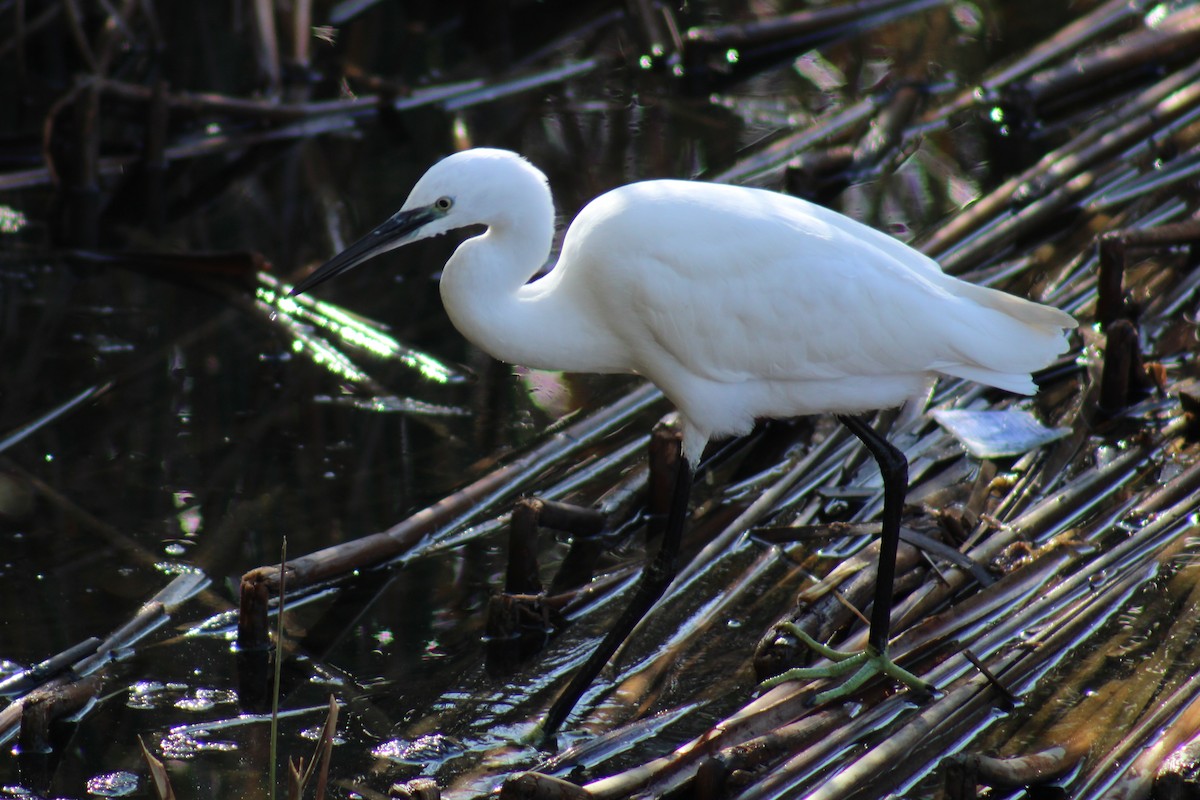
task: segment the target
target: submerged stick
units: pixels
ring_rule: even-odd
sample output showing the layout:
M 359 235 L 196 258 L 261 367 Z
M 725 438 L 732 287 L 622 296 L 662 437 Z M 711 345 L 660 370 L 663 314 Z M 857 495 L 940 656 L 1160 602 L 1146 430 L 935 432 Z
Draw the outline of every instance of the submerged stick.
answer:
M 396 557 L 409 550 L 438 528 L 452 524 L 463 524 L 481 514 L 494 502 L 520 491 L 525 482 L 555 461 L 592 444 L 598 438 L 661 398 L 657 389 L 648 384 L 636 389 L 612 405 L 553 435 L 539 446 L 387 530 L 323 549 L 294 559 L 287 566 L 287 579 L 293 591 Z M 255 593 L 247 587 L 261 585 L 270 594 L 277 593 L 282 577 L 280 565 L 253 568 L 242 577 L 243 595 Z M 248 623 L 265 630 L 265 621 L 251 622 L 251 614 L 261 616 L 262 610 L 247 611 L 239 621 L 239 630 Z
M 938 258 L 947 272 L 961 271 L 985 256 L 994 253 L 999 237 L 993 228 L 973 237 L 967 245 L 962 241 L 985 226 L 1003 218 L 1003 235 L 1012 236 L 1065 205 L 1093 185 L 1085 171 L 1128 148 L 1145 142 L 1152 133 L 1179 118 L 1200 101 L 1200 61 L 1168 76 L 1142 92 L 1120 109 L 1107 126 L 1091 128 L 1063 146 L 1042 157 L 1036 165 L 1023 173 L 1007 180 L 941 226 L 923 243 L 922 250 Z M 1024 184 L 1036 185 L 1037 200 L 1009 215 L 1015 195 Z

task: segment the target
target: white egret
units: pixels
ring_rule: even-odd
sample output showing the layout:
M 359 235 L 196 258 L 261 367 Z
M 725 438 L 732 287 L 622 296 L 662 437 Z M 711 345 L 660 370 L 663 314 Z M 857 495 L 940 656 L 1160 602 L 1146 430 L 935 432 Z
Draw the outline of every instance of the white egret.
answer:
M 400 211 L 295 286 L 298 294 L 389 249 L 463 227 L 482 224 L 487 230 L 461 243 L 441 273 L 440 292 L 451 322 L 476 346 L 505 362 L 549 370 L 640 374 L 656 384 L 681 412 L 683 457 L 662 547 L 645 569 L 634 600 L 552 708 L 544 725 L 552 732 L 673 576 L 693 473 L 710 438 L 749 433 L 756 419 L 834 412 L 869 449 L 885 477 L 880 562 L 867 651 L 849 656 L 806 641 L 838 663 L 808 675 L 860 671 L 845 684 L 854 687 L 880 671 L 919 690 L 929 685 L 895 665 L 887 655 L 894 571 L 908 471 L 904 455 L 854 414 L 923 398 L 940 373 L 1023 394 L 1037 392 L 1030 374 L 1067 349 L 1065 332 L 1077 323 L 1062 311 L 946 276 L 934 261 L 891 237 L 810 202 L 766 190 L 679 180 L 651 180 L 617 188 L 588 203 L 570 226 L 554 269 L 531 282 L 550 254 L 554 230 L 553 202 L 545 175 L 515 152 L 478 148 L 450 156 L 431 167 L 415 185 Z

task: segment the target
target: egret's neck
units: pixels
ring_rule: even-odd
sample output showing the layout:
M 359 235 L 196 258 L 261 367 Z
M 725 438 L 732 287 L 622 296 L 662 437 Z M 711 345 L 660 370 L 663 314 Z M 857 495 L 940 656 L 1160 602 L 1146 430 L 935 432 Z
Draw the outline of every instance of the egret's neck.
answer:
M 532 284 L 526 283 L 543 266 L 549 256 L 553 232 L 551 221 L 541 226 L 535 218 L 490 225 L 488 231 L 461 244 L 443 270 L 440 287 L 443 303 L 454 326 L 471 342 L 497 359 L 514 364 L 548 370 L 618 372 L 607 333 L 596 326 L 588 308 L 561 284 L 558 268 Z

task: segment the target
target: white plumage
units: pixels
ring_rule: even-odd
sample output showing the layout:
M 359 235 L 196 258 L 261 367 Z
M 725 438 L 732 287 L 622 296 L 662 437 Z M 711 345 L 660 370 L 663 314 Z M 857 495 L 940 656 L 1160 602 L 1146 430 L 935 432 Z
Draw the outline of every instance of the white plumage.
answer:
M 709 438 L 748 432 L 756 419 L 833 412 L 846 415 L 898 405 L 925 394 L 940 372 L 1027 395 L 1037 391 L 1030 375 L 1067 349 L 1065 332 L 1077 323 L 1059 310 L 946 276 L 934 261 L 885 234 L 806 201 L 765 190 L 678 180 L 650 180 L 615 189 L 588 203 L 570 226 L 554 269 L 530 283 L 550 255 L 554 231 L 553 204 L 545 176 L 525 159 L 506 150 L 476 149 L 455 154 L 434 165 L 418 182 L 398 213 L 296 286 L 297 294 L 386 250 L 462 227 L 483 224 L 486 232 L 463 241 L 445 266 L 440 285 L 444 306 L 457 329 L 480 348 L 503 361 L 548 370 L 639 373 L 655 383 L 682 413 L 686 469 L 681 469 L 668 532 L 635 600 L 548 714 L 547 728 L 554 729 L 673 574 L 692 473 Z M 860 669 L 843 690 L 824 693 L 829 700 L 880 671 L 923 691 L 929 685 L 892 663 L 886 653 L 895 555 L 907 475 L 903 455 L 859 420 L 842 419 L 870 449 L 884 473 L 885 495 L 880 568 L 867 652 L 853 655 L 837 653 L 799 635 L 838 665 L 795 672 L 802 678 Z
M 376 233 L 358 253 L 353 247 L 325 268 L 339 272 L 383 250 L 473 224 L 485 224 L 488 231 L 461 244 L 442 272 L 441 295 L 452 322 L 471 342 L 500 360 L 535 368 L 584 372 L 637 372 L 655 383 L 681 411 L 685 428 L 685 453 L 694 467 L 709 438 L 748 432 L 755 419 L 832 412 L 852 413 L 895 406 L 925 393 L 938 372 L 1025 394 L 1037 391 L 1029 376 L 1067 348 L 1063 333 L 1076 324 L 1065 312 L 946 276 L 934 261 L 889 236 L 835 212 L 797 198 L 758 189 L 676 180 L 647 181 L 619 187 L 590 202 L 569 226 L 556 267 L 535 282 L 527 282 L 548 260 L 553 237 L 553 204 L 545 176 L 522 157 L 504 150 L 476 149 L 455 154 L 434 165 L 415 186 L 395 220 L 450 199 L 451 206 L 417 228 L 384 239 Z M 322 270 L 297 288 L 301 292 L 332 274 Z

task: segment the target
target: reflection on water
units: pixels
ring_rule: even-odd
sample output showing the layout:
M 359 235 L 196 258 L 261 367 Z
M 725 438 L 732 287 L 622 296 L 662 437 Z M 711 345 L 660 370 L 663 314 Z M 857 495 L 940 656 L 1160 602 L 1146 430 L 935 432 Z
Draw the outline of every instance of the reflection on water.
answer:
M 373 382 L 364 372 L 354 367 L 350 359 L 341 352 L 346 348 L 361 350 L 380 360 L 393 359 L 419 373 L 422 378 L 439 384 L 464 380 L 463 373 L 429 355 L 405 346 L 389 335 L 375 322 L 354 316 L 338 306 L 312 298 L 307 295 L 289 296 L 292 286 L 280 283 L 267 273 L 257 273 L 259 287 L 256 291 L 256 306 L 266 312 L 271 322 L 277 322 L 296 340 L 292 348 L 293 352 L 304 353 L 339 377 L 356 383 L 369 384 Z M 318 338 L 309 332 L 314 329 L 326 338 Z

